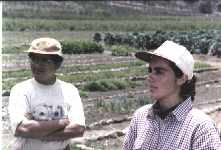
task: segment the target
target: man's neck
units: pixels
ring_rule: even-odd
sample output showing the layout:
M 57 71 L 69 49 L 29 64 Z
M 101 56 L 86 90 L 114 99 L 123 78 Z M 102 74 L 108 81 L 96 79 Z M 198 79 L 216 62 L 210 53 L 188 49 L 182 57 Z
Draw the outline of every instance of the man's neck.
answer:
M 46 85 L 53 85 L 54 84 L 56 80 L 56 76 L 51 77 L 50 79 L 40 80 L 35 80 L 41 84 Z

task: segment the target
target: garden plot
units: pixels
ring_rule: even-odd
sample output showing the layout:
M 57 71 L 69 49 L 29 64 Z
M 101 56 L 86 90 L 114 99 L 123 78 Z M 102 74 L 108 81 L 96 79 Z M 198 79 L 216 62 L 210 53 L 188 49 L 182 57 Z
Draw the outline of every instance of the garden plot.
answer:
M 133 72 L 125 72 L 122 77 L 116 79 L 127 80 L 132 80 L 135 82 L 140 82 L 132 87 L 119 90 L 112 90 L 103 92 L 99 91 L 91 92 L 89 90 L 86 96 L 82 97 L 86 118 L 87 129 L 84 138 L 73 141 L 75 143 L 85 144 L 89 147 L 93 147 L 96 149 L 109 149 L 110 147 L 114 147 L 114 149 L 121 149 L 121 145 L 123 140 L 124 130 L 128 125 L 132 114 L 137 108 L 145 104 L 152 103 L 152 100 L 148 96 L 148 92 L 147 83 L 145 82 L 146 72 L 142 70 L 141 74 L 135 74 Z M 126 68 L 129 70 L 134 70 L 138 72 L 139 68 L 145 69 L 144 63 L 139 63 L 135 66 L 136 59 L 130 56 L 126 57 L 115 57 L 105 54 L 93 54 L 91 55 L 87 55 L 65 56 L 65 62 L 59 73 L 63 73 L 63 77 L 67 74 L 73 76 L 77 76 L 77 74 L 82 73 L 81 76 L 85 76 L 85 74 L 91 74 L 90 71 L 95 72 L 100 69 L 95 76 L 97 76 L 108 70 L 121 73 L 125 71 L 118 68 Z M 195 69 L 195 72 L 198 78 L 197 87 L 197 92 L 194 106 L 204 110 L 206 112 L 219 124 L 218 116 L 220 115 L 221 97 L 220 89 L 221 91 L 221 71 L 218 65 L 217 66 L 213 66 Z M 9 121 L 7 109 L 8 101 L 8 96 L 4 96 L 3 99 L 3 136 L 6 144 L 11 140 L 12 136 L 9 131 Z M 14 72 L 4 77 L 4 73 L 8 73 L 7 69 L 3 67 L 3 84 L 14 84 L 20 80 L 10 83 L 7 81 L 13 81 L 13 78 L 23 80 L 31 76 L 29 71 L 26 75 L 24 72 L 19 75 Z M 21 59 L 28 64 L 27 56 L 21 55 L 17 55 L 15 56 L 3 56 L 3 62 L 6 62 L 10 64 L 15 64 L 8 70 L 12 70 L 16 69 L 18 73 L 20 69 L 25 69 L 23 68 L 17 68 L 16 63 L 20 62 L 19 59 Z M 196 59 L 210 63 L 210 64 L 220 64 L 221 60 L 213 57 L 206 57 L 200 58 L 196 55 Z M 76 83 L 81 80 L 80 76 L 73 82 Z M 134 62 L 132 69 L 128 63 Z M 12 59 L 12 61 L 4 61 L 7 59 L 5 58 Z
M 64 61 L 62 65 L 62 67 L 66 67 L 72 65 L 89 65 L 104 64 L 108 64 L 124 62 L 132 62 L 130 61 L 134 58 L 132 57 L 127 57 L 123 56 L 115 57 L 111 57 L 110 55 L 100 54 L 92 54 L 94 55 L 86 54 L 82 54 L 78 55 L 64 55 Z M 3 71 L 10 71 L 24 69 L 29 69 L 29 64 L 28 57 L 26 53 L 22 54 L 15 54 L 17 55 L 11 54 L 4 54 L 2 57 L 2 63 L 3 61 L 2 67 Z

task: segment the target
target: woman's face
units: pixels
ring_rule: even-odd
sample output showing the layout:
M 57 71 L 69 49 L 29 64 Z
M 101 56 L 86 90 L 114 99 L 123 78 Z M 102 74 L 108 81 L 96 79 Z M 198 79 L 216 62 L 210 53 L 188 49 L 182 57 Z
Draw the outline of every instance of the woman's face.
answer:
M 170 66 L 168 61 L 159 57 L 154 57 L 149 64 L 149 68 L 148 69 L 149 73 L 148 77 L 150 92 L 151 99 L 152 98 L 161 102 L 165 101 L 166 102 L 173 100 L 177 100 L 179 97 L 179 92 L 181 84 L 175 76 L 175 74 Z

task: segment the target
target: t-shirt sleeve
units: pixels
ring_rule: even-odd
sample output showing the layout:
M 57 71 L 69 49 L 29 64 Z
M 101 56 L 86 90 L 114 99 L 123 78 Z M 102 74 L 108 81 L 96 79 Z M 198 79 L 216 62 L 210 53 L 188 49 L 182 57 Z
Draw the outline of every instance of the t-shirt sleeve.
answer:
M 27 98 L 24 92 L 22 92 L 23 90 L 17 85 L 11 89 L 9 100 L 9 104 L 8 108 L 9 114 L 10 119 L 11 127 L 13 134 L 15 134 L 15 131 L 18 125 L 24 120 L 26 120 L 25 113 L 27 113 Z
M 75 124 L 79 124 L 80 125 L 85 126 L 85 117 L 84 113 L 83 106 L 78 90 L 76 87 L 72 86 L 71 89 L 71 91 L 69 91 L 69 95 L 71 92 L 70 98 L 69 96 L 69 101 L 70 107 L 68 113 L 68 118 L 70 119 L 71 123 Z

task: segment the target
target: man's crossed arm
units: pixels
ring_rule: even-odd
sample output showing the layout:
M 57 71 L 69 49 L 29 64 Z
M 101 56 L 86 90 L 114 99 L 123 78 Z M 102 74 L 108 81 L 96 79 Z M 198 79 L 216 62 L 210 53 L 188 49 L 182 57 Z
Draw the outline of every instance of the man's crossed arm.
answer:
M 31 138 L 43 140 L 48 141 L 61 141 L 76 137 L 80 137 L 84 135 L 83 134 L 85 129 L 86 128 L 82 126 L 77 124 L 70 123 L 69 119 L 66 118 L 64 119 L 55 120 L 41 121 L 32 120 L 30 116 L 26 118 L 28 119 L 23 121 L 17 126 L 15 133 L 15 136 L 19 136 L 27 138 Z

